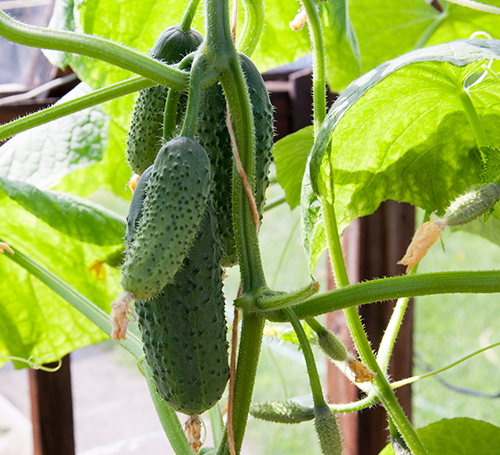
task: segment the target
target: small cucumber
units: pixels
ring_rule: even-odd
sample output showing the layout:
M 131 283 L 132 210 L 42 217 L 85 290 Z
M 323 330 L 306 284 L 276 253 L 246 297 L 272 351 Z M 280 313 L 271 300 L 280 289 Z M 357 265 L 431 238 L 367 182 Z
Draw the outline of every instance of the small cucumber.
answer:
M 140 91 L 133 111 L 130 129 L 128 135 L 126 152 L 129 165 L 135 173 L 140 175 L 152 164 L 162 144 L 164 111 L 168 88 L 160 85 L 156 85 Z M 187 33 L 181 30 L 179 25 L 166 28 L 160 35 L 149 53 L 149 57 L 171 64 L 179 62 L 183 57 L 197 49 L 203 40 L 202 36 L 197 31 L 192 30 Z
M 185 136 L 170 141 L 163 146 L 158 154 L 151 171 L 144 201 L 142 205 L 142 216 L 139 221 L 133 242 L 127 245 L 126 259 L 123 266 L 121 283 L 125 291 L 133 294 L 134 298 L 143 300 L 154 297 L 174 278 L 193 242 L 201 222 L 209 196 L 210 184 L 210 162 L 204 149 L 195 141 Z M 134 218 L 133 213 L 129 218 L 131 223 Z M 132 227 L 133 232 L 135 220 Z
M 221 85 L 217 83 L 201 92 L 196 137 L 209 155 L 212 167 L 212 194 L 217 215 L 223 251 L 222 265 L 228 267 L 237 263 L 236 247 L 234 241 L 232 218 L 232 182 L 233 162 L 232 145 L 226 122 L 227 113 L 226 102 Z M 247 83 L 253 112 L 256 135 L 256 171 L 255 202 L 261 219 L 265 202 L 265 195 L 269 182 L 268 175 L 271 161 L 274 132 L 273 119 L 273 110 L 265 84 L 258 70 L 250 59 L 245 54 L 240 54 L 240 61 Z
M 496 183 L 489 183 L 477 189 L 472 190 L 460 196 L 451 203 L 446 212 L 444 218 L 449 226 L 455 226 L 469 223 L 480 216 L 489 212 L 500 197 L 500 186 Z
M 288 424 L 295 424 L 315 419 L 314 408 L 304 406 L 292 401 L 288 401 L 284 402 L 269 402 L 257 403 L 253 405 L 250 410 L 250 414 L 252 417 L 267 421 Z
M 135 302 L 135 309 L 142 335 L 147 362 L 151 368 L 158 392 L 176 411 L 191 415 L 200 414 L 207 410 L 220 400 L 229 377 L 227 333 L 224 309 L 224 297 L 222 293 L 222 270 L 220 266 L 221 250 L 217 229 L 217 222 L 212 203 L 209 202 L 200 229 L 188 254 L 172 283 L 168 284 L 159 295 L 150 300 Z

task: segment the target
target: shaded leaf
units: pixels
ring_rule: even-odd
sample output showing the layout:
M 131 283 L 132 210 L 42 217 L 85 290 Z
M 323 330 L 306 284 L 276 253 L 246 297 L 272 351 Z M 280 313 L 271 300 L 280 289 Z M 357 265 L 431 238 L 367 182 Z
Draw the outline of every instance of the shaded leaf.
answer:
M 43 191 L 27 183 L 0 178 L 0 187 L 6 195 L 15 201 L 28 211 L 53 228 L 79 241 L 103 246 L 110 245 L 122 245 L 125 232 L 126 223 L 124 218 L 105 208 L 82 198 L 66 193 L 51 191 Z
M 0 149 L 0 176 L 13 180 L 23 181 L 39 187 L 54 186 L 64 176 L 77 170 L 91 165 L 101 160 L 107 144 L 108 137 L 107 133 L 108 117 L 100 107 L 93 107 L 21 133 L 5 143 Z M 90 93 L 90 88 L 83 82 L 61 99 L 62 102 Z

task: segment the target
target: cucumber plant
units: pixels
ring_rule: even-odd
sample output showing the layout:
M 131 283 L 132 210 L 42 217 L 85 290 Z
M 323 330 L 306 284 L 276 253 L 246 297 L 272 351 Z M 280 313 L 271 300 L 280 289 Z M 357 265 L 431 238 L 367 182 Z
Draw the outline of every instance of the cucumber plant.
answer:
M 360 410 L 379 403 L 386 409 L 394 450 L 420 455 L 432 452 L 432 440 L 421 438 L 400 407 L 393 389 L 416 379 L 391 382 L 386 369 L 409 297 L 448 293 L 500 293 L 500 271 L 416 273 L 416 266 L 446 227 L 481 222 L 490 233 L 498 229 L 495 207 L 499 197 L 500 141 L 495 124 L 500 86 L 495 62 L 500 59 L 500 42 L 495 39 L 466 39 L 440 32 L 445 25 L 452 29 L 463 8 L 442 1 L 438 10 L 423 1 L 413 6 L 426 18 L 426 28 L 398 16 L 399 25 L 408 32 L 394 55 L 387 45 L 369 54 L 372 38 L 380 39 L 379 22 L 388 27 L 399 13 L 399 1 L 374 2 L 379 21 L 364 31 L 362 15 L 366 5 L 344 2 L 303 0 L 299 5 L 284 5 L 278 1 L 244 0 L 244 15 L 227 0 L 204 0 L 202 17 L 197 0 L 185 6 L 170 0 L 151 2 L 170 7 L 172 17 L 184 14 L 180 26 L 161 16 L 140 25 L 146 35 L 151 23 L 158 37 L 148 55 L 133 49 L 132 24 L 126 24 L 129 46 L 88 33 L 28 26 L 0 11 L 0 36 L 21 44 L 62 52 L 82 78 L 93 84 L 94 91 L 0 127 L 0 141 L 19 133 L 37 136 L 40 130 L 27 130 L 101 104 L 113 115 L 113 121 L 100 127 L 118 136 L 124 126 L 123 105 L 131 116 L 127 139 L 112 141 L 105 158 L 96 159 L 115 180 L 118 173 L 113 147 L 128 160 L 127 180 L 131 174 L 139 175 L 126 220 L 121 220 L 124 236 L 101 235 L 115 218 L 102 209 L 90 208 L 69 192 L 64 198 L 54 192 L 38 190 L 26 176 L 0 175 L 7 208 L 11 201 L 59 235 L 64 235 L 90 254 L 105 258 L 91 267 L 121 266 L 121 281 L 114 271 L 101 288 L 76 289 L 80 280 L 55 265 L 37 263 L 42 254 L 24 255 L 28 244 L 16 232 L 26 233 L 25 226 L 6 217 L 0 228 L 2 267 L 9 258 L 36 277 L 137 358 L 167 436 L 177 455 L 193 453 L 237 454 L 241 451 L 249 414 L 263 420 L 291 424 L 314 420 L 322 454 L 342 454 L 342 437 L 335 414 Z M 302 205 L 304 240 L 312 271 L 320 253 L 328 247 L 338 289 L 318 294 L 317 282 L 291 293 L 269 287 L 261 257 L 258 232 L 263 219 L 272 158 L 273 126 L 271 100 L 256 65 L 298 55 L 283 51 L 291 39 L 299 53 L 312 52 L 314 127 L 282 139 L 274 149 L 279 178 L 291 206 Z M 408 275 L 350 284 L 338 235 L 354 217 L 371 214 L 385 198 L 410 202 L 441 218 L 427 221 L 418 230 L 401 263 L 408 265 Z M 290 323 L 304 356 L 312 397 L 310 406 L 275 401 L 251 405 L 265 321 Z M 302 321 L 314 331 L 316 343 L 367 396 L 353 403 L 332 406 L 326 403 L 311 342 Z M 377 356 L 373 352 L 356 309 L 359 305 L 400 298 Z M 359 359 L 315 318 L 336 309 L 344 309 Z M 240 290 L 233 304 L 237 310 L 229 346 L 222 267 L 239 266 Z M 208 410 L 214 431 L 214 447 L 202 447 L 198 416 Z M 493 35 L 500 27 L 489 15 L 498 9 L 470 2 L 456 2 L 480 9 L 475 15 Z M 85 185 L 72 187 L 74 167 L 69 166 L 61 186 L 81 194 L 94 184 L 92 174 L 80 169 Z M 83 2 L 79 17 L 66 17 L 89 27 L 98 12 Z M 112 303 L 111 318 L 102 308 L 119 281 L 125 293 Z M 326 104 L 327 68 L 329 84 L 341 93 L 329 110 Z M 226 400 L 229 409 L 224 430 L 217 402 Z M 137 315 L 140 335 L 126 330 L 131 314 Z M 31 230 L 39 249 L 46 241 L 43 228 Z M 190 415 L 185 435 L 175 411 Z M 443 132 L 452 129 L 455 140 L 442 141 Z M 139 91 L 135 106 L 123 96 Z M 0 149 L 0 159 L 9 152 L 9 142 Z M 292 31 L 287 26 L 301 6 Z M 65 216 L 65 223 L 51 213 L 56 209 Z M 123 7 L 142 10 L 139 1 Z M 431 186 L 426 175 L 431 168 L 434 177 Z M 83 296 L 91 289 L 95 303 Z M 439 150 L 436 161 L 427 150 Z M 4 356 L 21 350 L 16 344 Z M 128 80 L 124 70 L 138 75 Z M 82 220 L 89 224 L 88 232 L 81 228 Z M 305 22 L 310 35 L 299 30 Z M 271 18 L 265 22 L 265 6 Z

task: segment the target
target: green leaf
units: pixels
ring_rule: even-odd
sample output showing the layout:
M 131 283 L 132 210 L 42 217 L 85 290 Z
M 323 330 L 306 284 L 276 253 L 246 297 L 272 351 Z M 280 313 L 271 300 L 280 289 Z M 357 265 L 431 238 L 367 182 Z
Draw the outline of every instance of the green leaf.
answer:
M 453 419 L 444 419 L 421 429 L 417 430 L 418 435 L 427 451 L 428 455 L 490 455 L 497 452 L 500 442 L 500 428 L 497 427 L 487 422 L 466 418 L 457 418 Z M 394 451 L 389 443 L 380 453 L 380 455 L 394 455 Z
M 76 31 L 77 27 L 75 19 L 75 12 L 76 8 L 74 0 L 56 0 L 54 4 L 54 8 L 52 16 L 48 26 L 49 29 L 61 30 Z M 71 54 L 50 50 L 42 50 L 42 51 L 46 57 L 53 65 L 63 69 L 71 62 Z
M 0 176 L 13 180 L 23 181 L 39 187 L 51 186 L 57 183 L 61 178 L 74 171 L 91 165 L 101 160 L 108 140 L 107 129 L 109 119 L 100 107 L 94 107 L 51 122 L 21 133 L 5 143 L 0 149 Z M 69 100 L 90 93 L 88 85 L 81 83 L 60 101 Z
M 340 92 L 353 80 L 361 75 L 363 71 L 370 70 L 385 61 L 410 51 L 431 24 L 441 16 L 439 12 L 430 6 L 427 2 L 420 0 L 401 0 L 396 2 L 392 0 L 350 0 L 349 5 L 348 19 L 346 23 L 346 32 L 340 41 L 336 27 L 324 20 L 324 29 L 325 47 L 327 58 L 328 83 L 331 90 L 335 92 Z
M 323 212 L 321 202 L 319 198 L 312 189 L 309 177 L 309 171 L 307 168 L 302 183 L 301 203 L 302 215 L 302 239 L 306 255 L 308 259 L 310 275 L 313 276 L 314 268 L 323 252 L 326 250 L 327 239 L 323 217 Z
M 312 184 L 315 191 L 329 199 L 333 197 L 328 190 L 327 172 L 330 166 L 334 169 L 336 214 L 340 232 L 354 219 L 374 212 L 382 201 L 389 199 L 411 203 L 431 212 L 443 209 L 454 197 L 480 181 L 481 163 L 472 132 L 460 101 L 461 82 L 469 69 L 453 66 L 446 62 L 462 66 L 475 60 L 500 58 L 500 42 L 492 40 L 471 40 L 451 43 L 412 52 L 382 65 L 351 84 L 332 106 L 320 130 L 312 152 L 310 167 Z M 500 136 L 494 126 L 500 114 L 494 106 L 498 104 L 498 84 L 490 79 L 470 88 L 469 92 L 490 142 L 494 145 L 500 143 Z M 311 245 L 309 250 L 325 248 L 314 244 L 313 232 L 305 230 L 308 239 L 303 243 Z M 318 204 L 310 195 L 305 204 Z M 309 209 L 307 205 L 303 209 L 305 218 Z M 319 222 L 316 218 L 315 224 L 317 232 Z
M 285 191 L 286 195 L 286 199 L 292 210 L 300 204 L 301 183 L 306 166 L 308 156 L 312 148 L 314 142 L 313 131 L 313 127 L 310 126 L 288 135 L 278 141 L 274 144 L 273 153 L 274 161 L 276 165 L 277 177 L 279 183 Z
M 5 252 L 0 258 L 0 274 L 2 281 L 0 288 L 0 356 L 15 356 L 25 358 L 32 356 L 39 358 L 47 355 L 44 361 L 49 362 L 61 357 L 71 351 L 108 338 L 108 334 L 104 333 L 61 298 L 31 275 L 8 258 L 9 253 Z M 117 247 L 101 247 L 80 242 L 51 228 L 6 196 L 0 199 L 0 238 L 32 258 L 67 282 L 106 312 L 110 312 L 110 303 L 120 291 L 118 284 L 120 272 L 112 267 L 107 268 L 107 276 L 105 281 L 98 281 L 88 269 L 93 262 L 104 257 Z
M 482 183 L 497 182 L 500 178 L 500 150 L 495 147 L 481 147 L 480 150 L 481 154 L 484 158 L 483 162 Z
M 27 183 L 0 178 L 0 187 L 6 195 L 53 228 L 79 241 L 104 246 L 122 244 L 126 226 L 125 220 L 115 213 L 103 207 L 82 198 L 66 193 L 51 191 L 43 191 Z

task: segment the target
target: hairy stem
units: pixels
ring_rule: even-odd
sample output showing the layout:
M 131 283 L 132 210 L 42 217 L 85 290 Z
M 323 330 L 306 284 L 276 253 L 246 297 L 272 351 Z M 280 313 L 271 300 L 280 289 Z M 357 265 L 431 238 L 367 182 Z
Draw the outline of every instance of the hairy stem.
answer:
M 71 114 L 103 103 L 117 98 L 155 85 L 154 82 L 143 77 L 135 77 L 125 81 L 114 84 L 95 91 L 87 95 L 82 96 L 70 101 L 62 102 L 38 112 L 26 116 L 10 122 L 4 125 L 0 126 L 0 141 L 7 139 L 19 133 Z
M 409 297 L 444 294 L 465 293 L 475 294 L 480 293 L 500 293 L 500 269 L 491 271 L 463 271 L 424 273 L 413 275 L 407 275 L 373 280 L 355 284 L 314 296 L 292 308 L 300 319 L 317 316 L 329 312 L 352 307 L 364 304 Z M 265 313 L 265 318 L 275 322 L 285 322 L 286 318 L 281 311 L 270 311 Z
M 169 442 L 176 455 L 193 455 L 193 452 L 188 442 L 176 413 L 162 398 L 157 391 L 151 370 L 144 357 L 140 361 L 139 365 L 146 379 L 148 386 L 156 411 Z
M 245 9 L 245 18 L 242 31 L 237 44 L 238 51 L 250 56 L 251 56 L 257 46 L 264 27 L 264 4 L 263 0 L 244 0 L 243 5 Z
M 190 1 L 182 19 L 180 26 L 180 30 L 185 33 L 187 33 L 191 30 L 191 26 L 197 10 L 200 0 L 190 0 Z
M 164 64 L 137 51 L 103 38 L 67 31 L 52 30 L 22 23 L 12 18 L 0 9 L 0 36 L 8 40 L 25 46 L 56 50 L 88 56 L 114 65 L 151 79 L 160 84 L 180 90 L 184 89 L 188 82 L 188 74 L 184 72 Z
M 240 452 L 246 427 L 253 391 L 262 341 L 265 320 L 260 314 L 256 313 L 244 312 L 243 316 L 236 374 L 234 401 L 233 428 L 236 453 Z M 228 446 L 227 431 L 224 436 L 223 442 L 219 448 L 218 455 L 227 455 L 229 452 Z
M 312 349 L 306 334 L 299 320 L 291 309 L 288 308 L 283 310 L 292 326 L 298 338 L 305 360 L 311 389 L 313 397 L 314 406 L 317 407 L 326 406 L 321 384 Z

